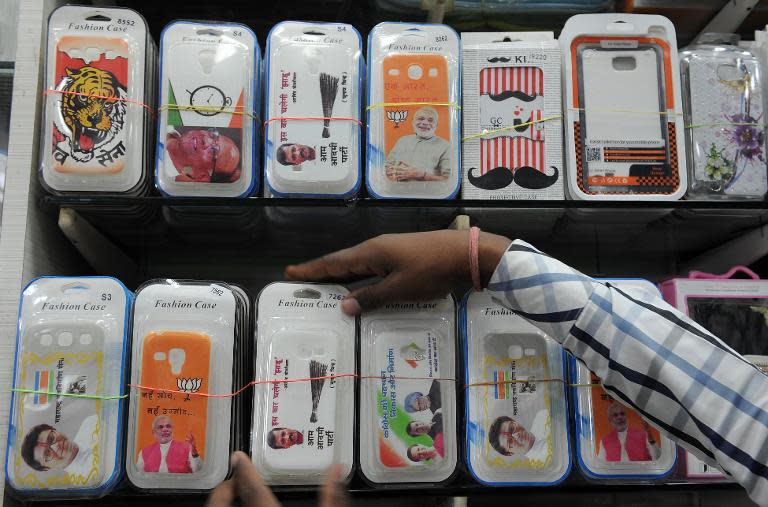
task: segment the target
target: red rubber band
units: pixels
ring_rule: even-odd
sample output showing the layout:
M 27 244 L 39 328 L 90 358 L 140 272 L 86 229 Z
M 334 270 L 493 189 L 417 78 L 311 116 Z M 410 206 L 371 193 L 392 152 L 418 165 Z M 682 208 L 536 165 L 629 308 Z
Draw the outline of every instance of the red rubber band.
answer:
M 469 237 L 469 254 L 470 270 L 472 281 L 475 291 L 480 292 L 482 289 L 480 278 L 479 264 L 478 243 L 480 229 L 474 226 L 470 228 Z
M 48 95 L 54 93 L 59 94 L 70 95 L 83 96 L 91 98 L 96 98 L 114 101 L 118 101 L 123 102 L 134 104 L 143 107 L 153 115 L 155 114 L 154 110 L 148 105 L 144 103 L 137 101 L 125 98 L 117 97 L 113 97 L 98 95 L 89 94 L 80 92 L 68 91 L 52 89 L 48 89 L 43 92 L 44 95 Z

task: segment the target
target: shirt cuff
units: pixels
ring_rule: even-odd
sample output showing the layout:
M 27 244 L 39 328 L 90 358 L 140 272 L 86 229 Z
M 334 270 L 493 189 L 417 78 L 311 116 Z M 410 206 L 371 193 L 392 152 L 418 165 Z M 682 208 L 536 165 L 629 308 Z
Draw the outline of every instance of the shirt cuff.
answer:
M 529 244 L 521 240 L 514 240 L 501 259 L 488 284 L 488 289 L 495 301 L 531 322 L 560 343 L 564 341 L 599 283 L 565 264 L 539 251 Z

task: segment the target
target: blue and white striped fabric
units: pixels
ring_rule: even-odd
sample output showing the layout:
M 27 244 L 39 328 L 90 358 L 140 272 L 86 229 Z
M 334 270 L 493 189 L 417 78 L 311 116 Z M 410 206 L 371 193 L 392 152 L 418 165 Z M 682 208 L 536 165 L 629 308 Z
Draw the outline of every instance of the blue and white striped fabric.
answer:
M 605 389 L 628 406 L 638 411 L 647 421 L 706 462 L 716 463 L 746 489 L 753 501 L 768 507 L 768 377 L 717 338 L 659 298 L 650 295 L 645 299 L 635 299 L 619 289 L 596 281 L 537 250 L 523 241 L 518 240 L 512 243 L 497 268 L 488 286 L 497 301 L 525 318 L 555 339 L 603 380 Z

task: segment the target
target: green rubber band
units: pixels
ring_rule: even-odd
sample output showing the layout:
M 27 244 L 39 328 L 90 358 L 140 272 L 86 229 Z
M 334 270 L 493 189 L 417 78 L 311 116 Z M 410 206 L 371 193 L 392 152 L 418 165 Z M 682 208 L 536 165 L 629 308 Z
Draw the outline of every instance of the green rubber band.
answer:
M 750 126 L 766 128 L 768 125 L 764 124 L 744 122 L 715 122 L 713 123 L 707 123 L 687 125 L 685 127 L 686 129 L 707 128 L 718 127 L 741 126 Z
M 83 398 L 87 399 L 108 400 L 123 399 L 128 398 L 129 394 L 121 395 L 100 395 L 90 394 L 68 393 L 63 393 L 47 391 L 42 391 L 30 389 L 13 388 L 9 391 L 13 392 L 29 394 L 42 394 L 51 396 L 64 397 Z

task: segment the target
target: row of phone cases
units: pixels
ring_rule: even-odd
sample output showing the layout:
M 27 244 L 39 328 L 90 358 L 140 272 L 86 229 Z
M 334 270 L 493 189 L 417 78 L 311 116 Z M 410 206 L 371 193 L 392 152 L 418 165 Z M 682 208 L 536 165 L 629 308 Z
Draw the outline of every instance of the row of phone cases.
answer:
M 41 146 L 41 182 L 53 193 L 89 192 L 134 195 L 146 194 L 151 179 L 144 167 L 154 165 L 156 188 L 169 197 L 244 197 L 258 192 L 262 53 L 253 31 L 237 23 L 173 22 L 163 30 L 160 45 L 160 89 L 156 163 L 150 164 L 154 91 L 157 52 L 143 18 L 133 10 L 63 6 L 50 17 L 46 67 L 45 132 Z M 762 198 L 767 191 L 762 65 L 757 56 L 741 48 L 708 43 L 685 49 L 681 58 L 685 94 L 681 89 L 674 26 L 662 16 L 608 14 L 575 16 L 567 21 L 560 41 L 565 57 L 569 195 L 576 199 L 679 199 L 687 192 L 694 198 Z M 361 38 L 352 25 L 286 22 L 274 26 L 267 41 L 264 196 L 350 198 L 360 190 L 362 177 L 361 106 L 364 80 Z M 456 33 L 446 26 L 388 23 L 377 24 L 368 37 L 367 180 L 369 194 L 377 198 L 454 198 L 460 186 L 460 44 Z
M 673 473 L 678 453 L 674 444 L 605 392 L 596 378 L 544 333 L 492 300 L 489 293 L 468 293 L 459 310 L 460 354 L 456 353 L 455 303 L 450 296 L 438 301 L 395 304 L 360 319 L 360 351 L 355 353 L 358 323 L 339 311 L 346 289 L 337 285 L 272 283 L 259 296 L 256 340 L 248 296 L 240 288 L 222 283 L 165 280 L 146 283 L 134 297 L 117 279 L 49 277 L 31 281 L 22 294 L 6 470 L 9 483 L 19 495 L 35 498 L 101 496 L 117 486 L 124 466 L 131 484 L 146 491 L 198 491 L 212 488 L 228 476 L 228 456 L 234 449 L 250 449 L 254 463 L 267 482 L 276 485 L 319 484 L 328 465 L 341 462 L 347 480 L 353 475 L 355 441 L 358 445 L 361 474 L 372 485 L 444 483 L 454 479 L 461 450 L 471 474 L 484 485 L 553 485 L 566 478 L 575 460 L 586 477 L 598 481 L 656 481 Z M 763 320 L 768 284 L 757 280 L 706 280 L 699 274 L 693 279 L 677 279 L 662 285 L 668 298 L 708 328 L 727 316 Z M 742 335 L 756 332 L 753 325 L 712 329 L 740 352 L 764 355 L 767 342 Z M 718 471 L 684 454 L 682 473 L 690 479 L 716 479 Z M 640 297 L 658 296 L 658 290 L 645 280 L 609 280 L 613 284 Z M 575 456 L 571 454 L 568 399 L 569 391 L 573 405 Z M 456 410 L 463 386 L 466 411 L 461 419 Z M 459 355 L 465 368 L 459 385 L 456 366 Z M 252 383 L 255 392 L 226 395 Z M 360 387 L 360 407 L 355 398 L 356 381 Z M 127 449 L 122 450 L 122 432 L 127 434 Z
M 101 497 L 119 485 L 125 471 L 132 486 L 148 491 L 164 490 L 197 491 L 212 489 L 228 476 L 230 452 L 247 448 L 251 403 L 247 397 L 209 396 L 218 393 L 228 393 L 252 379 L 253 323 L 250 298 L 238 287 L 212 282 L 161 280 L 145 283 L 134 295 L 117 280 L 106 277 L 44 277 L 31 281 L 23 291 L 20 309 L 6 467 L 9 485 L 21 498 Z

